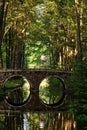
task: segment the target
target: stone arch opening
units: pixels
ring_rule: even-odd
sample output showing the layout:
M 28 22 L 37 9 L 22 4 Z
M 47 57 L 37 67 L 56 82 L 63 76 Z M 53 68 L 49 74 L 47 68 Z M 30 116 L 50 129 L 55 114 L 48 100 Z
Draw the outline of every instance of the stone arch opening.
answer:
M 4 85 L 4 90 L 6 97 L 5 95 L 5 99 L 7 102 L 8 103 L 11 105 L 16 106 L 20 106 L 25 104 L 30 98 L 30 91 L 31 83 L 26 79 L 27 78 L 21 75 L 14 75 L 5 80 Z
M 47 77 L 42 80 L 39 87 L 39 97 L 42 103 L 48 106 L 52 106 L 50 107 L 60 105 L 63 101 L 65 97 L 65 85 L 63 79 L 60 78 L 60 77 L 53 75 L 55 76 L 51 75 Z

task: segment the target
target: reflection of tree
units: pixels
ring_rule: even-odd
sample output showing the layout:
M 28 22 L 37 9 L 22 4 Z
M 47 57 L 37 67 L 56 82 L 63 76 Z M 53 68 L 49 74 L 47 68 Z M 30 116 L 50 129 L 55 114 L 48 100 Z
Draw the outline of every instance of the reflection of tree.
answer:
M 7 112 L 3 114 L 0 114 L 0 130 L 25 130 L 25 129 L 29 130 L 27 129 L 32 130 L 39 130 L 39 124 L 42 119 L 44 123 L 44 130 L 76 130 L 76 122 L 74 116 L 74 114 L 72 114 L 65 112 L 44 112 L 46 113 L 38 112 L 30 112 L 32 113 L 28 112 L 26 113 L 14 112 Z
M 0 113 L 0 130 L 21 130 L 23 122 L 22 123 L 23 118 L 22 114 L 19 112 L 12 112 L 14 111 L 10 112 L 11 111 L 7 112 L 9 111 L 5 111 L 5 113 Z
M 65 130 L 73 130 L 71 129 L 75 130 L 76 128 L 76 121 L 74 119 L 74 115 L 69 113 L 64 112 L 66 113 L 63 112 L 59 113 L 61 112 L 57 113 L 58 112 L 54 113 L 49 113 L 48 117 L 47 124 L 48 129 L 50 129 L 50 128 L 54 130 L 58 130 L 58 129 L 63 130 L 67 129 Z
M 51 76 L 42 81 L 41 85 L 40 86 L 40 95 L 43 101 L 47 104 L 52 104 L 56 103 L 61 99 L 63 92 L 62 93 L 63 85 L 61 81 L 59 81 L 61 80 L 53 76 Z

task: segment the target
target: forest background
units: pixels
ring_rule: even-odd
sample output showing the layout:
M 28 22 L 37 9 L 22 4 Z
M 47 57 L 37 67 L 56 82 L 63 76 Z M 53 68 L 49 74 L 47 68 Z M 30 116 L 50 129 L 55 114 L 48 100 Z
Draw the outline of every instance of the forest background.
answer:
M 3 40 L 1 45 L 0 46 L 0 50 L 1 67 L 4 68 L 8 69 L 35 68 L 39 68 L 41 64 L 40 61 L 40 57 L 43 53 L 45 54 L 47 58 L 47 62 L 46 64 L 47 68 L 53 68 L 65 70 L 72 70 L 75 68 L 77 60 L 80 62 L 84 61 L 85 63 L 87 60 L 87 43 L 86 45 L 87 38 L 86 33 L 87 35 L 87 25 L 86 27 L 87 21 L 87 4 L 86 0 L 71 0 L 73 1 L 65 0 L 64 1 L 58 0 L 35 0 L 37 1 L 31 0 L 13 0 L 9 1 L 9 0 L 5 2 L 5 9 L 4 22 L 3 26 L 5 26 L 5 28 L 3 34 Z

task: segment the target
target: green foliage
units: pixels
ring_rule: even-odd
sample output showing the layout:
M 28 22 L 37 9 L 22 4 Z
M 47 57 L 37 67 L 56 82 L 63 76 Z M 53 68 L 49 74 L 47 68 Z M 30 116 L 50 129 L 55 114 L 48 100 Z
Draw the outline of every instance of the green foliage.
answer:
M 77 62 L 74 68 L 74 70 L 72 74 L 70 81 L 69 79 L 69 84 L 70 88 L 72 85 L 72 92 L 71 96 L 72 95 L 70 100 L 70 104 L 66 107 L 68 108 L 70 112 L 74 112 L 76 116 L 77 121 L 83 122 L 87 122 L 87 62 L 86 64 L 83 60 L 82 62 Z

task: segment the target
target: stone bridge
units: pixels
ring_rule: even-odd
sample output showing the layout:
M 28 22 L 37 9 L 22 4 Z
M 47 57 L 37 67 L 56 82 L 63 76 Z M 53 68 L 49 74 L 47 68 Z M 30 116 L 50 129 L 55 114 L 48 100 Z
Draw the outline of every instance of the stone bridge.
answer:
M 4 97 L 4 100 L 0 102 L 0 110 L 15 110 L 26 111 L 33 110 L 31 111 L 35 110 L 33 111 L 42 110 L 46 110 L 44 111 L 49 110 L 58 110 L 62 108 L 66 101 L 67 89 L 65 86 L 65 83 L 67 79 L 70 75 L 71 74 L 70 72 L 60 71 L 55 70 L 39 69 L 29 69 L 27 70 L 1 70 L 0 73 L 0 86 L 3 90 L 4 87 L 4 83 L 5 85 L 6 80 L 13 76 L 22 76 L 26 78 L 30 84 L 30 95 L 28 99 L 25 104 L 14 106 L 16 105 L 9 104 L 7 100 L 6 101 L 6 97 Z M 64 86 L 63 92 L 64 90 L 63 94 L 64 93 L 63 99 L 60 103 L 55 105 L 50 105 L 52 106 L 44 104 L 39 97 L 39 88 L 41 81 L 47 77 L 49 77 L 50 76 L 57 76 L 63 83 L 63 88 Z

